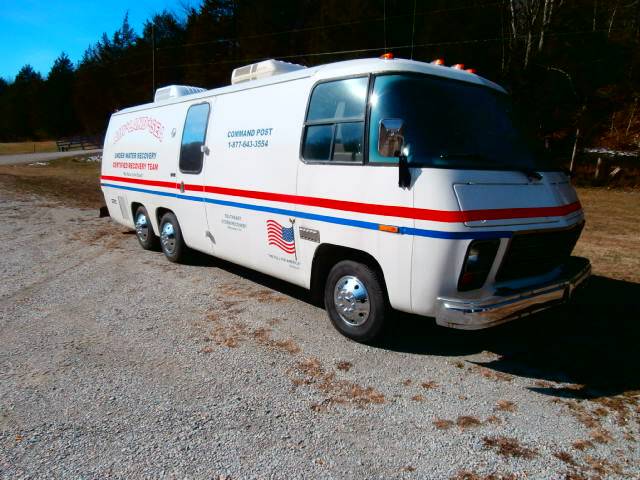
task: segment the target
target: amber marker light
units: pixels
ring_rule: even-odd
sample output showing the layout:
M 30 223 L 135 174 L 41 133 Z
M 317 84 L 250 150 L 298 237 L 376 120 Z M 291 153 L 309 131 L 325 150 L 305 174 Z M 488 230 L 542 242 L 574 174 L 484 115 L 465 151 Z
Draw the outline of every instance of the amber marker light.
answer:
M 394 59 L 394 57 L 393 53 L 388 52 L 390 53 L 385 53 L 380 56 L 380 59 L 389 60 Z
M 379 225 L 378 228 L 381 232 L 382 231 L 393 233 L 399 233 L 399 227 L 395 226 L 387 225 Z

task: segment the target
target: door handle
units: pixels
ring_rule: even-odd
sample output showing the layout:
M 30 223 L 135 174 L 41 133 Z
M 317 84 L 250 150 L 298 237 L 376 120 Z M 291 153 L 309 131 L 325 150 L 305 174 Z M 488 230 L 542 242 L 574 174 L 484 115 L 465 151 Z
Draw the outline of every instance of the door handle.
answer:
M 184 185 L 184 181 L 181 181 L 180 186 L 180 192 L 183 193 L 184 193 L 185 190 Z
M 176 174 L 177 173 L 174 172 L 170 173 L 170 177 L 173 178 L 177 177 L 176 176 Z

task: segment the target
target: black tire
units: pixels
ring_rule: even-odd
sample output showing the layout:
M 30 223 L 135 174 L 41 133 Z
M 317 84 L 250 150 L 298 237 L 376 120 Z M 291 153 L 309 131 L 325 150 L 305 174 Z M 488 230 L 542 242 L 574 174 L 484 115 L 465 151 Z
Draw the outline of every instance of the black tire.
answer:
M 159 245 L 159 237 L 154 233 L 150 218 L 144 206 L 139 206 L 136 211 L 134 218 L 134 222 L 136 229 L 136 236 L 139 243 L 144 250 L 156 250 Z
M 380 276 L 377 272 L 365 264 L 349 260 L 337 262 L 330 271 L 325 285 L 324 298 L 325 308 L 335 328 L 344 335 L 356 341 L 365 343 L 373 341 L 382 331 L 389 310 L 386 296 Z M 362 292 L 360 285 L 364 286 L 365 290 L 361 298 L 355 298 L 334 300 L 334 294 L 347 293 L 347 298 L 353 291 L 358 296 L 358 291 Z M 358 309 L 367 309 L 368 303 L 368 314 L 359 313 Z M 348 312 L 344 310 L 351 307 L 355 308 L 354 312 Z M 339 282 L 344 286 L 336 291 L 336 286 Z M 338 303 L 345 306 L 340 314 Z M 348 319 L 345 315 L 352 317 Z M 363 301 L 366 296 L 367 300 Z
M 160 224 L 160 242 L 161 248 L 167 259 L 172 262 L 177 263 L 181 262 L 184 258 L 186 253 L 186 246 L 184 242 L 180 227 L 176 217 L 172 212 L 168 212 L 163 215 Z

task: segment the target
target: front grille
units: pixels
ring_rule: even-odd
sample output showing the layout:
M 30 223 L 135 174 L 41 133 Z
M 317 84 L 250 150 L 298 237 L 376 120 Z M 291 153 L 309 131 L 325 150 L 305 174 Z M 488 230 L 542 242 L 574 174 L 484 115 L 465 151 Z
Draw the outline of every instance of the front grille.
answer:
M 496 276 L 496 281 L 503 281 L 545 274 L 564 263 L 570 255 L 580 235 L 584 221 L 567 229 L 527 233 L 516 233 L 511 240 L 501 266 Z

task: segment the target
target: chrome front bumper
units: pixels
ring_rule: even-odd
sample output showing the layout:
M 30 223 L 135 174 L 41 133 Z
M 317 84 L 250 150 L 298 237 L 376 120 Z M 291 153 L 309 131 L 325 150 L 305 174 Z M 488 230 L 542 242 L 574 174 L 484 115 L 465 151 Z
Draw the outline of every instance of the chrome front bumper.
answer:
M 571 257 L 565 266 L 563 273 L 551 282 L 519 290 L 498 289 L 493 296 L 481 299 L 437 298 L 436 323 L 447 327 L 472 330 L 485 328 L 526 316 L 565 302 L 572 296 L 574 289 L 589 277 L 591 273 L 591 266 L 589 260 L 579 257 Z

